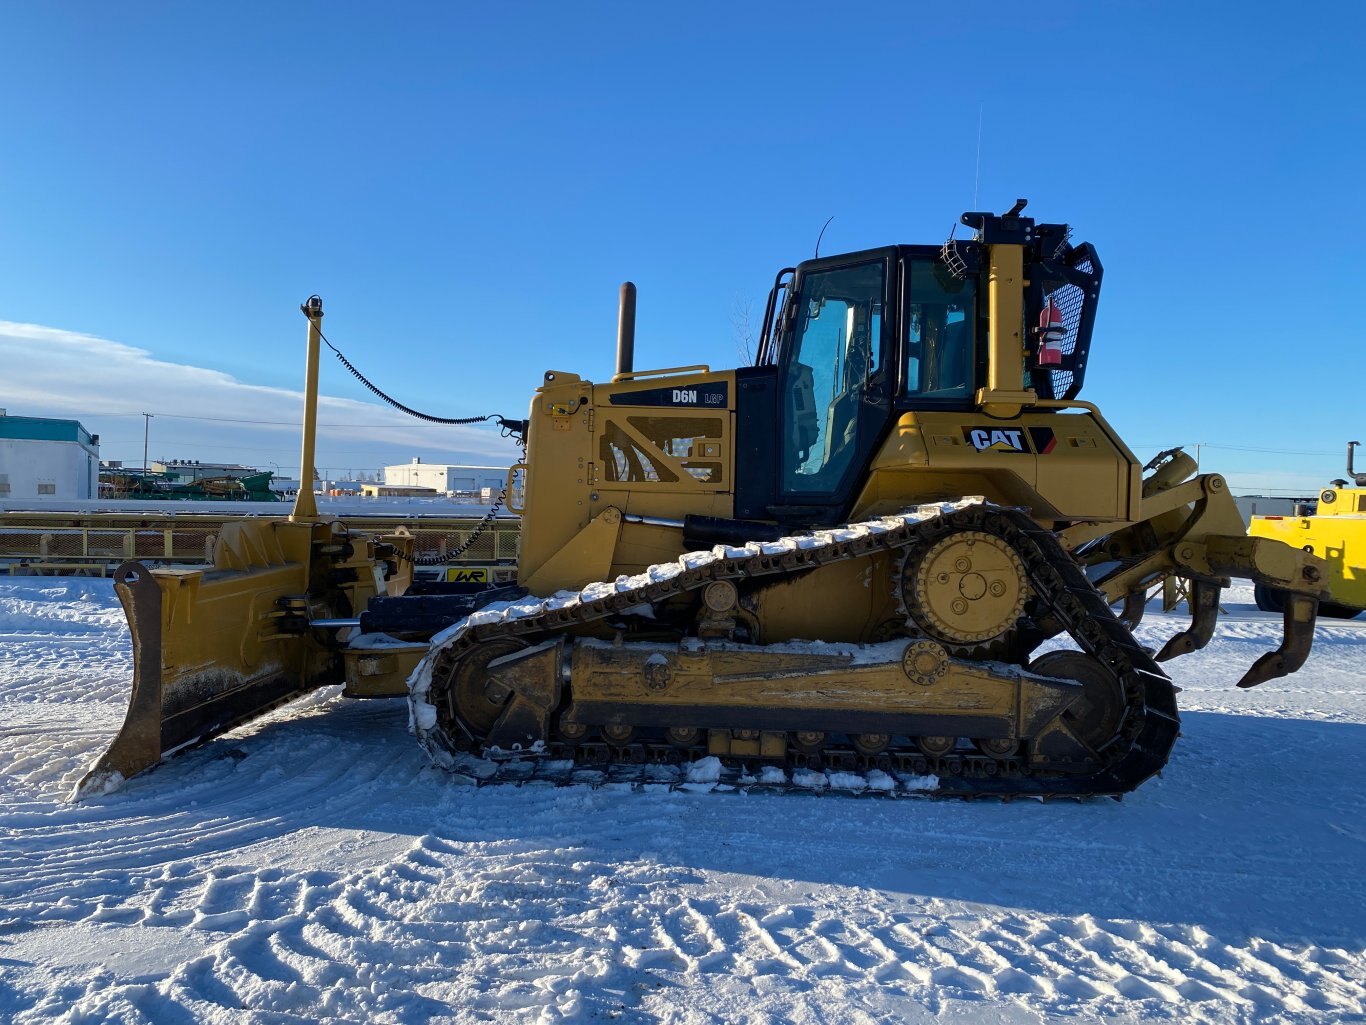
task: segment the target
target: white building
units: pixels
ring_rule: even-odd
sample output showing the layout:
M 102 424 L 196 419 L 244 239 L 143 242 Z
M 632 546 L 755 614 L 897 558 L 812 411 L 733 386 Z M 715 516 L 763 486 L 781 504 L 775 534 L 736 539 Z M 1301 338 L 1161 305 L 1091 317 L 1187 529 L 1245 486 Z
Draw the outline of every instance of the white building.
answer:
M 392 486 L 411 486 L 431 488 L 439 493 L 464 495 L 479 494 L 485 489 L 492 489 L 494 497 L 500 493 L 506 482 L 508 467 L 423 463 L 416 457 L 409 463 L 384 467 L 384 484 Z
M 77 420 L 9 416 L 0 408 L 0 501 L 12 502 L 33 499 L 90 499 L 99 497 L 99 470 L 98 436 L 90 434 Z

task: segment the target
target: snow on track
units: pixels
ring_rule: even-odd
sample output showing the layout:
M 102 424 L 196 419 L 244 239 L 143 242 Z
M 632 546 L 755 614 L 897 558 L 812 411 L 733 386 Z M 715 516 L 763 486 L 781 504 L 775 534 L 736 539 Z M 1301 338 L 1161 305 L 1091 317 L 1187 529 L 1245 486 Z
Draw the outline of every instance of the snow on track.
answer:
M 1183 733 L 1166 773 L 1120 803 L 895 801 L 530 786 L 464 787 L 431 766 L 407 730 L 404 702 L 347 702 L 328 688 L 131 781 L 116 795 L 72 805 L 64 802 L 71 784 L 119 725 L 132 668 L 122 618 L 107 581 L 0 580 L 0 1021 L 35 1022 L 879 1022 L 1076 1020 L 1235 1022 L 1366 1021 L 1366 801 L 1358 789 L 1366 721 L 1365 624 L 1325 621 L 1305 671 L 1246 693 L 1232 685 L 1256 655 L 1276 644 L 1280 625 L 1235 588 L 1224 601 L 1229 616 L 1207 651 L 1169 664 L 1184 708 Z M 1159 644 L 1181 619 L 1150 614 L 1138 635 Z

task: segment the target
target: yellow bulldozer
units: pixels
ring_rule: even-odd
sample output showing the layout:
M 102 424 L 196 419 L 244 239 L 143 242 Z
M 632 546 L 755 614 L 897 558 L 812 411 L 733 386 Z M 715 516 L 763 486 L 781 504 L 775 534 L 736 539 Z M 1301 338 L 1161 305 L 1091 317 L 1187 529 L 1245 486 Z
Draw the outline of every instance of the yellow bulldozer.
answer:
M 1246 671 L 1244 688 L 1299 669 L 1310 650 L 1325 565 L 1315 554 L 1246 533 L 1224 480 L 1174 451 L 1143 467 L 1094 405 L 1080 399 L 1103 271 L 1094 246 L 1071 243 L 1066 224 L 1035 223 L 1019 201 L 1007 214 L 964 213 L 974 237 L 937 246 L 900 245 L 805 261 L 776 276 L 754 365 L 720 372 L 703 366 L 634 370 L 634 287 L 624 286 L 615 376 L 600 384 L 560 370 L 545 373 L 525 421 L 502 421 L 526 446 L 516 468 L 522 526 L 517 585 L 472 593 L 457 586 L 409 588 L 411 557 L 403 536 L 364 537 L 320 517 L 305 489 L 289 518 L 247 520 L 224 532 L 209 570 L 120 568 L 115 577 L 134 640 L 134 689 L 125 727 L 77 788 L 95 794 L 306 689 L 343 681 L 352 697 L 408 695 L 416 738 L 442 766 L 515 780 L 554 766 L 659 767 L 718 764 L 741 779 L 785 778 L 804 770 L 859 773 L 944 795 L 1120 796 L 1161 770 L 1179 731 L 1174 687 L 1159 663 L 1202 647 L 1213 633 L 1221 588 L 1238 576 L 1283 593 L 1284 640 Z M 1193 621 L 1155 653 L 1132 636 L 1149 588 L 1170 575 L 1185 579 Z M 322 305 L 310 299 L 303 466 L 311 467 Z
M 1323 582 L 1329 597 L 1320 603 L 1320 615 L 1351 620 L 1366 610 L 1366 473 L 1355 472 L 1354 455 L 1361 442 L 1351 440 L 1347 446 L 1345 479 L 1337 479 L 1321 491 L 1312 512 L 1298 509 L 1292 516 L 1269 515 L 1252 517 L 1248 533 L 1256 536 L 1279 540 L 1322 557 L 1328 565 Z M 1254 588 L 1255 602 L 1261 610 L 1271 612 L 1283 612 L 1283 595 L 1273 587 L 1259 583 Z

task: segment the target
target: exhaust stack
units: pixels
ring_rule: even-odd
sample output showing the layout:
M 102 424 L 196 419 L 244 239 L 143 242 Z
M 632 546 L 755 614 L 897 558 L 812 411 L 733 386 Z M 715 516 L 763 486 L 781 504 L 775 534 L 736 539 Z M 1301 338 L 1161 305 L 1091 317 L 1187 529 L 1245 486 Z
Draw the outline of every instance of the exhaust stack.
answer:
M 622 283 L 620 295 L 616 371 L 617 376 L 633 373 L 636 308 L 636 286 L 630 281 Z
M 1354 466 L 1354 449 L 1362 443 L 1355 441 L 1349 441 L 1347 449 L 1347 474 L 1358 487 L 1366 487 L 1366 473 L 1356 473 Z

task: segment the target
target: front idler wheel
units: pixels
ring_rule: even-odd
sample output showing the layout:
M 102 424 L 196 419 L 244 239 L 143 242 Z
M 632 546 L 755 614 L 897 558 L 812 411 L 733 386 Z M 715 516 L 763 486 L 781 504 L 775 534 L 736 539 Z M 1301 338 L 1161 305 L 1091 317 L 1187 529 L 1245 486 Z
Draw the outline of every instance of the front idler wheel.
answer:
M 481 743 L 491 731 L 511 699 L 511 694 L 501 687 L 489 687 L 488 667 L 491 662 L 530 647 L 526 642 L 513 638 L 498 638 L 475 646 L 447 665 L 439 665 L 433 675 L 431 701 L 437 712 L 438 725 L 452 741 L 462 734 L 475 746 Z
M 1076 681 L 1082 685 L 1082 692 L 1062 713 L 1057 721 L 1062 728 L 1048 731 L 1035 752 L 1049 759 L 1089 764 L 1100 761 L 1103 752 L 1119 734 L 1127 707 L 1122 686 L 1116 675 L 1098 659 L 1081 651 L 1049 651 L 1028 666 L 1028 672 L 1042 676 Z

